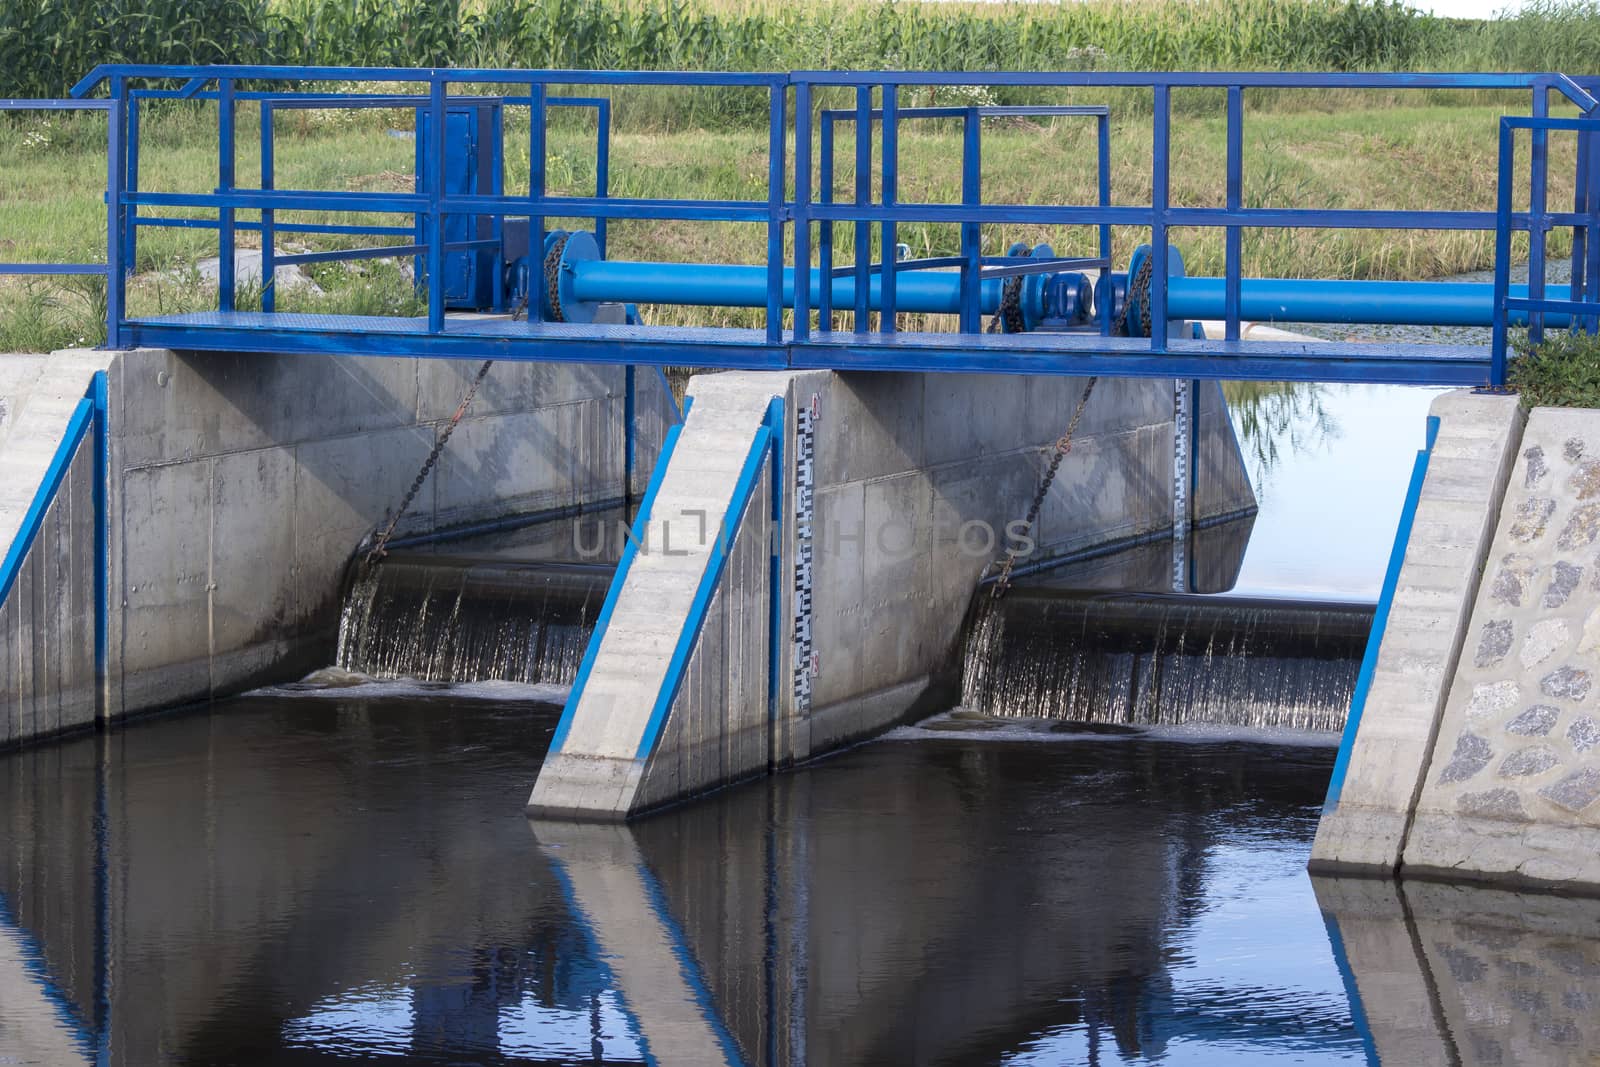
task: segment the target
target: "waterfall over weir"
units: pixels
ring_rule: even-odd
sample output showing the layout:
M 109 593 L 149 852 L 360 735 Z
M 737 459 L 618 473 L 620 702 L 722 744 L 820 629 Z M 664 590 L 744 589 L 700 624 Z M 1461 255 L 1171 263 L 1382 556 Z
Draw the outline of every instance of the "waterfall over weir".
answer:
M 394 553 L 374 567 L 356 567 L 345 598 L 340 627 L 337 666 L 372 676 L 454 682 L 497 680 L 530 683 L 570 684 L 574 680 L 614 571 L 612 564 L 532 562 L 501 559 Z
M 1216 596 L 1090 592 L 1018 587 L 996 601 L 985 587 L 978 592 L 968 623 L 964 661 L 962 706 L 988 715 L 1136 725 L 1208 724 L 1321 731 L 1340 730 L 1348 710 L 1373 614 L 1370 604 Z

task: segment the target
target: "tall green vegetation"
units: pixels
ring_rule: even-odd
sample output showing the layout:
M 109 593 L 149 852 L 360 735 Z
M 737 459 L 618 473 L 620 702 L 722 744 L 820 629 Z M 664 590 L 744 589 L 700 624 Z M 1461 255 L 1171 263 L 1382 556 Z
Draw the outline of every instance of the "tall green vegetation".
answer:
M 916 0 L 832 0 L 822 3 L 784 3 L 779 0 L 5 0 L 0 5 L 0 96 L 58 96 L 99 62 L 264 63 L 382 66 L 468 65 L 547 68 L 761 70 L 875 68 L 970 70 L 1144 69 L 1420 69 L 1447 57 L 1457 66 L 1492 69 L 1556 67 L 1578 42 L 1600 38 L 1600 20 L 1592 0 L 1577 7 L 1540 7 L 1516 23 L 1485 26 L 1452 22 L 1416 12 L 1396 0 L 1087 0 L 1067 3 L 923 3 Z

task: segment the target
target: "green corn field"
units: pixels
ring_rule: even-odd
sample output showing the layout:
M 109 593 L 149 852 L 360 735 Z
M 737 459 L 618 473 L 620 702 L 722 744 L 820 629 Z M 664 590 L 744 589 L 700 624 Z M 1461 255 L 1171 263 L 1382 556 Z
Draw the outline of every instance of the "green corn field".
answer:
M 760 70 L 882 68 L 960 70 L 1165 69 L 1402 70 L 1415 69 L 1547 69 L 1561 66 L 1564 57 L 1592 56 L 1600 42 L 1600 6 L 1591 0 L 1572 5 L 1537 3 L 1517 18 L 1490 23 L 1460 22 L 1417 13 L 1396 0 L 1087 0 L 1062 3 L 925 3 L 918 0 L 837 0 L 816 4 L 755 0 L 8 0 L 0 6 L 0 97 L 59 96 L 96 64 L 109 62 L 528 67 L 535 68 Z M 739 105 L 721 104 L 697 120 L 739 119 Z

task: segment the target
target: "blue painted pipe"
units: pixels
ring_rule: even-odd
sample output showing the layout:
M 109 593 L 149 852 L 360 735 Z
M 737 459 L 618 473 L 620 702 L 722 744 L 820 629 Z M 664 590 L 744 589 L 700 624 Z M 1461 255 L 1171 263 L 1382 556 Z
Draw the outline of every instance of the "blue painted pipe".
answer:
M 1402 325 L 1492 326 L 1493 286 L 1489 283 L 1413 282 L 1251 278 L 1241 280 L 1240 318 L 1247 321 L 1270 322 L 1375 323 Z M 1224 317 L 1224 279 L 1205 277 L 1182 277 L 1169 280 L 1168 313 L 1174 319 L 1219 320 Z M 1545 298 L 1556 302 L 1569 299 L 1568 286 L 1546 286 Z M 1545 326 L 1564 327 L 1570 324 L 1569 315 L 1546 312 Z M 1513 311 L 1510 322 L 1517 327 L 1527 325 L 1526 312 Z M 1527 285 L 1509 287 L 1512 298 L 1527 298 Z
M 581 302 L 623 302 L 686 305 L 764 307 L 767 302 L 767 269 L 763 266 L 589 260 L 574 263 L 573 292 Z M 959 274 L 944 271 L 918 270 L 896 273 L 895 308 L 901 312 L 957 314 L 959 310 Z M 850 309 L 855 305 L 855 277 L 839 276 L 833 279 L 832 298 L 835 309 Z M 993 314 L 998 307 L 1002 282 L 994 280 L 981 282 L 981 303 L 984 314 Z M 820 301 L 821 271 L 812 270 L 810 282 L 810 306 L 816 308 Z M 783 306 L 793 307 L 794 271 L 785 269 Z M 875 274 L 870 281 L 868 306 L 876 310 L 880 305 L 879 277 Z
M 1492 284 L 1484 283 L 1415 282 L 1248 278 L 1241 281 L 1241 318 L 1248 321 L 1351 323 L 1489 327 L 1492 323 Z M 766 303 L 766 268 L 762 266 L 614 261 L 596 260 L 574 263 L 574 292 L 579 300 L 686 305 L 763 307 Z M 959 275 L 951 271 L 917 270 L 897 274 L 896 308 L 905 312 L 957 314 L 959 310 Z M 1224 318 L 1224 279 L 1207 277 L 1175 277 L 1169 280 L 1168 311 L 1171 319 L 1216 320 Z M 855 277 L 836 276 L 833 280 L 833 304 L 837 309 L 855 306 Z M 993 314 L 999 306 L 1000 280 L 981 282 L 982 313 Z M 793 307 L 793 270 L 785 269 L 783 306 Z M 810 306 L 820 304 L 820 271 L 811 271 Z M 1545 325 L 1555 328 L 1569 326 L 1569 315 L 1546 312 Z M 1568 286 L 1546 286 L 1546 299 L 1569 300 Z M 876 274 L 871 281 L 869 307 L 879 308 L 879 282 Z M 1512 312 L 1511 325 L 1526 326 L 1526 312 Z M 1512 297 L 1526 298 L 1527 286 L 1511 286 Z

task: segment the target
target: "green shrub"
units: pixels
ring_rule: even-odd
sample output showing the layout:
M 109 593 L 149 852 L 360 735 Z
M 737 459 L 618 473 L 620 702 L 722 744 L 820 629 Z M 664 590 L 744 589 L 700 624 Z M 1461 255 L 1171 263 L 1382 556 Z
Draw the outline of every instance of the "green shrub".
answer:
M 1600 337 L 1583 332 L 1573 333 L 1553 330 L 1547 332 L 1542 343 L 1536 346 L 1524 335 L 1513 339 L 1515 354 L 1508 368 L 1508 382 L 1519 390 L 1525 408 L 1545 406 L 1600 408 Z

